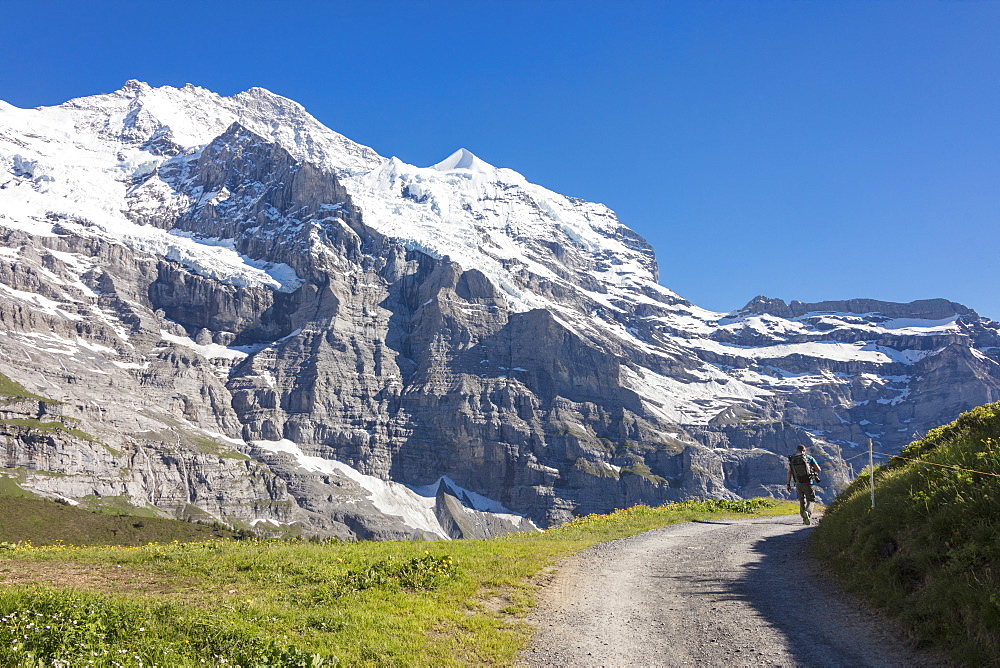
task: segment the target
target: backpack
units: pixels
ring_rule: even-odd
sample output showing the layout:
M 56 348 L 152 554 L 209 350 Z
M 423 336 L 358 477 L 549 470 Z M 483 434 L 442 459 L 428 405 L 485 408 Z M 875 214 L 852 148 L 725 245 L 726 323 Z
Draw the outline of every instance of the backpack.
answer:
M 800 453 L 789 456 L 789 463 L 792 473 L 793 478 L 796 484 L 810 484 L 813 476 L 808 456 Z

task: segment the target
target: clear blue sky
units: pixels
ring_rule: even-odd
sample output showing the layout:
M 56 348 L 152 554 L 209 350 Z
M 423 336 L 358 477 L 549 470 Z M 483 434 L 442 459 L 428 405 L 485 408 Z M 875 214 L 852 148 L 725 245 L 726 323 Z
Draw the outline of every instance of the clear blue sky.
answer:
M 67 99 L 117 89 L 129 78 L 178 86 L 190 82 L 227 95 L 258 85 L 298 101 L 333 130 L 407 162 L 429 166 L 463 145 L 490 163 L 514 169 L 554 191 L 605 203 L 654 246 L 661 267 L 661 282 L 700 306 L 722 311 L 738 308 L 757 294 L 806 301 L 863 297 L 900 301 L 944 296 L 1000 320 L 997 251 L 1000 239 L 1000 2 L 693 0 L 689 2 L 514 0 L 303 2 L 0 2 L 0 98 L 21 107 L 57 104 Z

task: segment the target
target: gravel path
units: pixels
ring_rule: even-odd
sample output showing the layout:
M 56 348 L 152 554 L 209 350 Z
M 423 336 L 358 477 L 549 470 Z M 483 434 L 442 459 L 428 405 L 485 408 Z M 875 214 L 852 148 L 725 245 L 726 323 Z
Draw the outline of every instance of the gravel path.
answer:
M 522 654 L 520 663 L 535 666 L 935 666 L 943 663 L 908 650 L 891 627 L 856 604 L 813 570 L 815 566 L 804 552 L 810 530 L 797 515 L 685 523 L 597 546 L 578 554 L 562 564 L 528 620 L 538 628 L 531 647 Z

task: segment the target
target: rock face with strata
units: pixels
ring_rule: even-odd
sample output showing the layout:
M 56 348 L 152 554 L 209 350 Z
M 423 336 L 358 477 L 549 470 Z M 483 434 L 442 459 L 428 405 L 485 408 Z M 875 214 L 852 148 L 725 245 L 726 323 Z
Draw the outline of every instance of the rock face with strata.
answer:
M 0 411 L 5 472 L 27 490 L 89 504 L 119 500 L 166 514 L 345 538 L 479 538 L 559 523 L 574 516 L 642 503 L 784 494 L 785 455 L 804 442 L 823 464 L 826 499 L 851 476 L 851 459 L 873 439 L 879 451 L 889 453 L 972 406 L 1000 399 L 1000 325 L 941 298 L 901 304 L 862 299 L 811 304 L 758 297 L 735 313 L 709 313 L 659 285 L 653 250 L 604 206 L 558 195 L 462 151 L 427 169 L 387 159 L 323 127 L 295 103 L 257 88 L 227 99 L 196 87 L 154 89 L 131 81 L 121 91 L 24 111 L 0 103 L 0 372 L 9 378 Z

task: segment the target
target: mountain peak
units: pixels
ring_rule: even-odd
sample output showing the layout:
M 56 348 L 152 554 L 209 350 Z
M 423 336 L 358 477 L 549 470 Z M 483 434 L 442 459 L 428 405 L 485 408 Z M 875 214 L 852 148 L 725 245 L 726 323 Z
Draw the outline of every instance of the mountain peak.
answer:
M 431 168 L 440 171 L 449 171 L 461 169 L 466 169 L 478 172 L 485 172 L 496 171 L 495 167 L 480 159 L 471 152 L 464 148 L 460 148 L 444 160 L 431 166 Z
M 133 79 L 126 81 L 120 90 L 122 92 L 134 94 L 150 90 L 151 88 L 148 83 Z
M 262 87 L 252 87 L 244 91 L 236 94 L 233 99 L 243 102 L 251 101 L 262 102 L 266 102 L 271 105 L 278 107 L 293 109 L 298 111 L 305 112 L 304 107 L 297 102 L 286 97 L 282 96 Z

